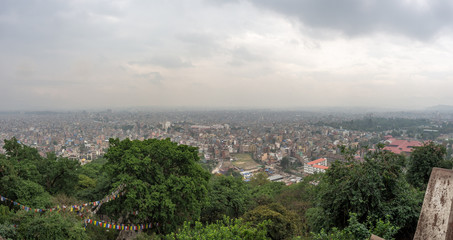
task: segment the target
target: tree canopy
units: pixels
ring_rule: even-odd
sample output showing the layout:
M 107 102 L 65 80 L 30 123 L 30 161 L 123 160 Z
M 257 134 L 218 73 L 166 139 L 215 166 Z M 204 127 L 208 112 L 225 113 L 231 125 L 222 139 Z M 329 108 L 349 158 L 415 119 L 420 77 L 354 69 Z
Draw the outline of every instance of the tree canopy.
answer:
M 239 240 L 265 240 L 269 239 L 266 235 L 266 227 L 271 224 L 269 221 L 262 221 L 254 228 L 251 223 L 245 222 L 241 219 L 231 219 L 226 216 L 223 220 L 219 220 L 214 223 L 203 226 L 202 222 L 195 222 L 194 227 L 190 222 L 186 222 L 182 228 L 176 232 L 166 236 L 165 239 L 170 240 L 216 240 L 220 239 Z
M 250 196 L 247 185 L 242 179 L 231 176 L 213 176 L 209 183 L 209 191 L 207 203 L 203 209 L 203 216 L 202 220 L 213 222 L 217 220 L 221 220 L 225 215 L 233 218 L 239 218 L 246 210 L 249 204 Z
M 107 213 L 115 219 L 135 223 L 159 223 L 158 230 L 162 232 L 172 232 L 185 221 L 198 220 L 200 216 L 202 207 L 206 200 L 207 192 L 207 186 L 210 174 L 197 163 L 199 160 L 197 148 L 184 145 L 179 145 L 167 139 L 163 140 L 151 139 L 142 141 L 126 139 L 122 141 L 118 139 L 110 139 L 110 146 L 104 157 L 108 160 L 104 167 L 108 173 L 112 183 L 110 188 L 115 189 L 121 185 L 125 185 L 125 195 L 114 201 L 108 203 L 105 208 Z M 130 213 L 138 210 L 138 215 Z
M 432 142 L 429 142 L 420 147 L 415 147 L 410 156 L 409 165 L 407 173 L 407 178 L 410 183 L 414 186 L 421 189 L 427 188 L 426 187 L 433 167 L 442 167 L 447 164 L 445 160 L 446 150 L 444 146 L 436 144 Z
M 373 222 L 388 215 L 394 224 L 401 229 L 400 234 L 413 234 L 415 231 L 423 197 L 419 192 L 408 184 L 403 174 L 400 156 L 387 151 L 378 150 L 367 154 L 364 162 L 357 162 L 353 161 L 345 162 L 335 162 L 326 173 L 321 181 L 317 204 L 315 208 L 309 210 L 309 219 L 312 229 L 318 231 L 322 228 L 329 229 L 333 227 L 345 228 L 348 224 L 349 213 L 356 213 L 358 221 L 365 222 L 369 217 Z
M 244 214 L 244 219 L 258 226 L 263 220 L 267 220 L 271 222 L 267 228 L 267 236 L 273 239 L 288 239 L 292 238 L 295 234 L 297 226 L 296 224 L 297 220 L 297 215 L 293 212 L 288 210 L 283 206 L 277 203 L 270 203 L 272 204 L 259 206 L 249 211 Z

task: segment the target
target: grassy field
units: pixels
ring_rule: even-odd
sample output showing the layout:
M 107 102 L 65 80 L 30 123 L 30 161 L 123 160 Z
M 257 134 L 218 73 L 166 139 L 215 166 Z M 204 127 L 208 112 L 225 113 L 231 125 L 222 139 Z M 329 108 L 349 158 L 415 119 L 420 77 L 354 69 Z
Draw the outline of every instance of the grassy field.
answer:
M 260 165 L 253 160 L 250 154 L 231 154 L 232 158 L 236 160 L 232 162 L 233 165 L 241 169 L 246 170 L 252 169 L 257 167 L 260 166 Z

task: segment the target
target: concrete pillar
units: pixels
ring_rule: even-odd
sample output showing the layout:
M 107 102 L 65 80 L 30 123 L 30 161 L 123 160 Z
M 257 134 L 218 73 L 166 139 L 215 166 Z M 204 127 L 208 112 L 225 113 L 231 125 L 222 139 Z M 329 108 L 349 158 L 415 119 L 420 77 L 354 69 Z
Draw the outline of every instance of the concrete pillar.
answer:
M 449 240 L 453 239 L 453 205 L 452 207 L 453 199 L 453 170 L 437 168 L 433 168 L 427 188 L 415 235 L 414 240 L 423 240 L 427 239 L 434 240 Z

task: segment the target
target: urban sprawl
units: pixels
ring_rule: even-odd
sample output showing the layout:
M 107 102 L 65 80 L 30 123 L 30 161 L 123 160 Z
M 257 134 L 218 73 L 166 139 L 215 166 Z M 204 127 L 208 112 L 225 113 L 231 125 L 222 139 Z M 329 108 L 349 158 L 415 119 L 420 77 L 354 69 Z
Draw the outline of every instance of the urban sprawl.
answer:
M 152 138 L 163 139 L 169 138 L 176 143 L 198 147 L 201 161 L 212 173 L 224 174 L 233 172 L 241 174 L 246 182 L 257 172 L 266 172 L 272 181 L 281 181 L 290 184 L 300 181 L 305 175 L 325 171 L 333 161 L 344 159 L 339 146 L 356 149 L 353 157 L 360 161 L 366 152 L 375 150 L 379 143 L 385 144 L 385 150 L 409 155 L 413 147 L 421 146 L 424 142 L 429 140 L 444 144 L 451 155 L 453 133 L 441 131 L 443 126 L 448 126 L 452 118 L 449 114 L 429 113 L 385 113 L 378 114 L 328 113 L 261 111 L 207 111 L 153 112 L 115 112 L 110 110 L 101 112 L 30 112 L 4 113 L 0 114 L 0 139 L 16 138 L 22 144 L 36 148 L 42 156 L 52 152 L 59 156 L 76 160 L 84 164 L 103 156 L 109 146 L 109 138 L 140 140 Z M 374 118 L 428 119 L 426 123 L 410 128 L 403 126 L 396 126 L 392 129 L 388 128 L 377 131 L 354 130 L 343 127 L 341 123 L 351 123 L 355 120 L 369 119 L 371 126 Z M 2 147 L 0 152 L 5 153 Z M 2 140 L 0 147 L 4 144 Z

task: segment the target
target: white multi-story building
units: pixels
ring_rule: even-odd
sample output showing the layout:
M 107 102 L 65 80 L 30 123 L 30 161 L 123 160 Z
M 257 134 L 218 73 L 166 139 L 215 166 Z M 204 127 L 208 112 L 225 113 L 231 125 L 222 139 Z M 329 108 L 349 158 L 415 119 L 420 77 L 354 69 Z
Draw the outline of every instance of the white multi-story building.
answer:
M 327 159 L 325 158 L 319 158 L 319 159 L 306 163 L 304 163 L 304 172 L 308 174 L 313 174 L 317 172 L 325 172 L 328 168 L 327 164 Z

